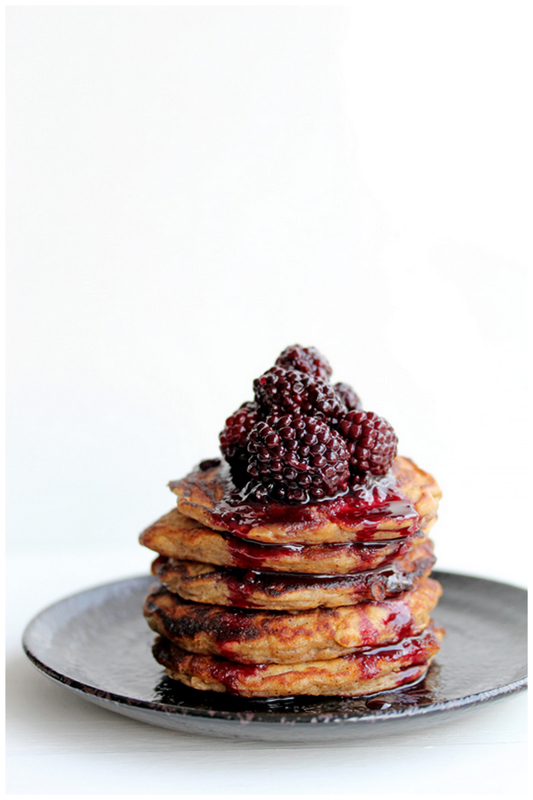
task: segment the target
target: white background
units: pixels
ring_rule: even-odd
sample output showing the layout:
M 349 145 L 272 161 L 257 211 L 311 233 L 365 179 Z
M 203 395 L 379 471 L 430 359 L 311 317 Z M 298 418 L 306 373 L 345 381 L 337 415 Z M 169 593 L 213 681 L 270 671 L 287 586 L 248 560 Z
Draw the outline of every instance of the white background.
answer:
M 218 450 L 218 434 L 227 416 L 252 394 L 252 383 L 289 343 L 318 346 L 334 366 L 334 380 L 350 381 L 368 408 L 388 417 L 399 435 L 400 451 L 436 475 L 445 493 L 434 535 L 440 567 L 525 585 L 528 576 L 530 419 L 525 397 L 526 349 L 525 271 L 529 263 L 531 122 L 526 2 L 407 2 L 361 2 L 352 6 L 188 7 L 11 7 L 8 12 L 8 553 L 18 570 L 27 558 L 42 560 L 43 570 L 33 570 L 35 604 L 88 584 L 147 570 L 151 559 L 136 543 L 138 532 L 174 505 L 166 484 Z M 94 563 L 94 580 L 74 567 Z
M 17 7 L 8 12 L 9 549 L 18 552 L 135 547 L 138 531 L 174 505 L 165 484 L 216 452 L 224 419 L 252 394 L 252 383 L 287 345 L 296 342 L 321 348 L 334 367 L 334 379 L 351 382 L 368 408 L 388 417 L 398 433 L 401 451 L 435 474 L 445 492 L 435 539 L 441 567 L 525 583 L 528 566 L 508 544 L 526 541 L 524 502 L 529 452 L 526 445 L 524 280 L 531 213 L 527 174 L 531 136 L 525 3 L 480 3 L 466 2 L 363 2 L 351 7 Z

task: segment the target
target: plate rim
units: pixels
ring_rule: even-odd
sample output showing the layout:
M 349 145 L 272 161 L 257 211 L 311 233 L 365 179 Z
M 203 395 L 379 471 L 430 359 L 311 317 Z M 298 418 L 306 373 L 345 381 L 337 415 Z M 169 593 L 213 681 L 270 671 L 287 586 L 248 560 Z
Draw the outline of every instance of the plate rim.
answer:
M 404 709 L 378 711 L 364 716 L 354 716 L 347 712 L 335 712 L 301 713 L 286 711 L 265 713 L 259 709 L 235 711 L 172 705 L 155 701 L 141 700 L 98 688 L 61 673 L 46 664 L 32 652 L 27 640 L 33 626 L 47 613 L 56 607 L 85 594 L 100 590 L 114 588 L 120 584 L 154 580 L 151 575 L 138 575 L 97 585 L 68 595 L 44 607 L 26 624 L 22 637 L 22 649 L 29 661 L 37 670 L 56 683 L 92 699 L 96 698 L 115 706 L 141 709 L 147 711 L 177 717 L 191 717 L 230 722 L 276 725 L 282 723 L 293 725 L 310 724 L 375 724 L 379 722 L 441 713 L 445 711 L 474 706 L 527 689 L 528 675 L 509 683 L 459 698 L 441 701 L 425 706 L 409 706 Z M 499 585 L 514 589 L 527 595 L 527 589 L 502 581 L 445 570 L 435 570 L 432 574 L 438 579 L 438 574 Z

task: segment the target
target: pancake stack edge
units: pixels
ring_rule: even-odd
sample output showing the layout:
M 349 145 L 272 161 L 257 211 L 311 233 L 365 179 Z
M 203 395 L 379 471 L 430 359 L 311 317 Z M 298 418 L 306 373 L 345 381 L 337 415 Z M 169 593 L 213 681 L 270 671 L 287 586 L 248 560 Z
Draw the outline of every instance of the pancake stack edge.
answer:
M 169 677 L 197 690 L 225 692 L 249 698 L 306 695 L 363 696 L 422 680 L 439 648 L 443 633 L 430 619 L 442 589 L 430 575 L 435 560 L 429 532 L 436 519 L 440 491 L 434 479 L 407 459 L 397 458 L 385 484 L 404 500 L 401 512 L 393 510 L 402 504 L 383 501 L 381 521 L 369 504 L 367 519 L 359 508 L 360 525 L 340 520 L 335 500 L 317 504 L 319 516 L 298 525 L 277 515 L 275 524 L 237 525 L 239 508 L 231 518 L 216 513 L 228 499 L 224 463 L 216 462 L 171 485 L 178 498 L 178 506 L 140 534 L 141 543 L 159 554 L 151 569 L 160 582 L 145 600 L 144 613 L 151 628 L 158 634 L 153 653 Z

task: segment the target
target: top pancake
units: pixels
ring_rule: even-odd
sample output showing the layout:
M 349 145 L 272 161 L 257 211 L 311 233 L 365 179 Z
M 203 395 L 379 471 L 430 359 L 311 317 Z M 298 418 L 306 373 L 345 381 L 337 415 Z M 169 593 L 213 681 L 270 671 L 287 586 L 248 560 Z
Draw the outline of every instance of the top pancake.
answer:
M 436 513 L 441 492 L 434 478 L 416 466 L 412 460 L 398 455 L 388 475 L 376 480 L 371 491 L 364 486 L 360 491 L 334 499 L 303 506 L 291 506 L 286 504 L 250 502 L 238 496 L 227 465 L 224 461 L 202 470 L 198 468 L 181 480 L 172 482 L 168 485 L 178 497 L 178 508 L 181 513 L 216 531 L 227 531 L 237 536 L 267 543 L 283 543 L 315 544 L 398 539 L 412 534 L 420 528 L 420 520 Z M 357 504 L 357 513 L 346 513 L 345 508 L 352 508 L 352 503 Z

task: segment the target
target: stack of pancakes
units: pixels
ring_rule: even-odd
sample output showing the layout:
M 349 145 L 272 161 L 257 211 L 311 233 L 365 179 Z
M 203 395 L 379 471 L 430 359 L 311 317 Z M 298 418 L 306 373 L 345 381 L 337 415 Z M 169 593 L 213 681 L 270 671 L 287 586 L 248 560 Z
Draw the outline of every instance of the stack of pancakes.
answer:
M 160 554 L 151 567 L 160 583 L 145 600 L 144 613 L 151 628 L 159 635 L 152 652 L 171 678 L 196 689 L 230 693 L 246 697 L 277 697 L 299 695 L 364 696 L 421 680 L 439 648 L 443 630 L 434 627 L 430 616 L 442 592 L 439 583 L 429 577 L 435 559 L 428 533 L 434 523 L 441 492 L 433 477 L 405 458 L 397 457 L 389 473 L 361 491 L 357 499 L 357 515 L 346 513 L 346 497 L 290 509 L 275 503 L 263 510 L 237 497 L 225 461 L 205 462 L 183 480 L 169 484 L 178 499 L 177 507 L 142 533 L 140 543 Z

